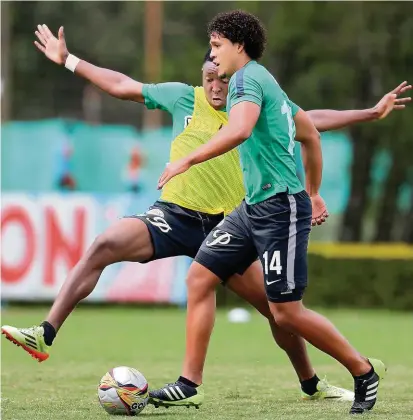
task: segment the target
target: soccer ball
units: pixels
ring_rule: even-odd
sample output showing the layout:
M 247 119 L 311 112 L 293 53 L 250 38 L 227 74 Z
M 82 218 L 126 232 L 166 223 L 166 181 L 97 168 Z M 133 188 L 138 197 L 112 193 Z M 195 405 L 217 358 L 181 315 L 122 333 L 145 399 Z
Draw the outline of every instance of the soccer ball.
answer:
M 110 414 L 115 414 L 133 416 L 137 415 L 146 407 L 148 400 L 148 384 L 145 377 L 138 370 L 128 367 L 122 366 L 120 367 L 115 367 L 104 375 L 101 380 L 98 387 L 98 395 L 101 406 Z

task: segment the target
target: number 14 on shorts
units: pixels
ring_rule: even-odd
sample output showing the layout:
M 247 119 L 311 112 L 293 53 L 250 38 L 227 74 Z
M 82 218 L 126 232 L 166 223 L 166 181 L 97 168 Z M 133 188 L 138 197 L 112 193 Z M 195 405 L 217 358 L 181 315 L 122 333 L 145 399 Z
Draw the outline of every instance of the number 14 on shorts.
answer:
M 281 262 L 281 258 L 280 251 L 274 251 L 270 260 L 269 256 L 269 252 L 265 251 L 263 255 L 264 265 L 264 271 L 266 275 L 268 275 L 270 270 L 271 271 L 275 271 L 277 275 L 281 275 L 282 269 Z

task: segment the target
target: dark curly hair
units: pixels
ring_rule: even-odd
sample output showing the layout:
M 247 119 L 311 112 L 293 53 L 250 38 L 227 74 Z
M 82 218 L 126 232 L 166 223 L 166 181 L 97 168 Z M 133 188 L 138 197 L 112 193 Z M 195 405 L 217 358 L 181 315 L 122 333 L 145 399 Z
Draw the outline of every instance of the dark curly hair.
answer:
M 211 62 L 213 61 L 211 57 L 211 48 L 209 48 L 204 57 L 204 59 L 203 63 L 205 64 L 207 62 Z
M 236 10 L 234 11 L 221 13 L 214 17 L 208 26 L 208 35 L 211 36 L 211 34 L 216 33 L 223 36 L 228 39 L 233 43 L 238 43 L 244 45 L 246 54 L 253 60 L 259 60 L 262 56 L 265 49 L 266 41 L 266 31 L 263 25 L 257 17 L 247 12 L 240 10 Z

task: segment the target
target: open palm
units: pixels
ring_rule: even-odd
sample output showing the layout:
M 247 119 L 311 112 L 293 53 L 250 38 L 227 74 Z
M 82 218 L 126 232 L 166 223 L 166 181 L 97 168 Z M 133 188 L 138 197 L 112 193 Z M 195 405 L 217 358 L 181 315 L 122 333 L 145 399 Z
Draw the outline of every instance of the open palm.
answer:
M 34 40 L 34 43 L 39 50 L 45 54 L 47 58 L 56 63 L 60 65 L 65 64 L 67 58 L 69 54 L 68 50 L 67 50 L 63 27 L 60 27 L 58 34 L 58 38 L 55 37 L 46 25 L 37 25 L 38 30 L 34 32 L 40 42 Z
M 408 84 L 406 80 L 404 82 L 383 97 L 377 104 L 374 108 L 377 114 L 377 118 L 381 119 L 385 118 L 388 114 L 394 110 L 404 109 L 406 104 L 411 101 L 411 97 L 404 97 L 400 98 L 399 96 L 407 92 L 412 89 L 412 85 Z

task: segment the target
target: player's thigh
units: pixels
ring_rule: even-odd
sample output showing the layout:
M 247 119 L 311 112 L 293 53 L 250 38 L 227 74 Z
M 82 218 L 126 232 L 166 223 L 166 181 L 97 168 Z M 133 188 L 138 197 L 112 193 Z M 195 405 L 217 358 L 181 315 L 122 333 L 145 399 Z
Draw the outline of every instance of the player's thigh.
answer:
M 261 264 L 259 260 L 255 260 L 247 269 L 243 274 L 235 274 L 230 277 L 227 282 L 226 285 L 229 289 L 257 309 L 261 314 L 267 318 L 271 318 L 271 313 L 269 307 L 264 285 L 263 272 Z
M 263 267 L 264 281 L 268 300 L 274 302 L 285 302 L 301 300 L 302 296 L 307 285 L 307 252 L 309 236 L 311 225 L 311 202 L 306 191 L 294 195 L 280 194 L 265 202 L 250 207 L 254 234 L 253 238 Z
M 150 235 L 147 226 L 141 220 L 134 218 L 122 218 L 116 222 L 100 235 L 92 246 L 92 251 L 95 256 L 106 255 L 108 259 L 114 259 L 109 262 L 126 261 L 141 262 L 150 259 L 153 254 L 153 248 Z
M 176 256 L 185 255 L 194 258 L 205 237 L 201 221 L 197 220 L 189 213 L 190 211 L 174 204 L 162 202 L 156 202 L 147 212 L 131 217 L 142 221 L 146 226 L 148 230 L 153 248 L 153 254 L 147 261 Z
M 207 268 L 224 282 L 235 273 L 238 273 L 241 268 L 245 266 L 247 260 L 251 264 L 256 258 L 257 254 L 247 226 L 242 213 L 237 209 L 229 215 L 210 232 L 202 244 L 195 258 L 195 261 Z

